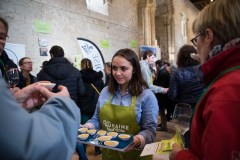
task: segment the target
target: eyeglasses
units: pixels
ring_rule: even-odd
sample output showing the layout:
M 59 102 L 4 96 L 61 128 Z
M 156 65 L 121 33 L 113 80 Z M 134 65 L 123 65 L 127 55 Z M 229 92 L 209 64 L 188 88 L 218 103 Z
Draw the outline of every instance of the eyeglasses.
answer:
M 194 38 L 190 40 L 193 44 L 196 48 L 197 38 L 202 35 L 204 35 L 202 33 L 198 35 Z
M 26 62 L 22 64 L 25 64 L 29 65 L 35 63 L 33 62 Z
M 7 37 L 8 38 L 10 37 L 5 34 L 0 34 L 0 40 L 6 41 Z

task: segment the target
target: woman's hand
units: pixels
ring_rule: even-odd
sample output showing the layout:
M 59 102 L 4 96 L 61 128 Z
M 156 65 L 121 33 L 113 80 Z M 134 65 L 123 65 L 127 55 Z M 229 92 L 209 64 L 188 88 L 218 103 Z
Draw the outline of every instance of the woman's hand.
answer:
M 81 125 L 83 124 L 80 124 L 80 127 L 87 128 L 89 127 L 85 124 Z
M 172 147 L 173 149 L 169 155 L 169 158 L 170 160 L 174 160 L 176 156 L 179 151 L 183 150 L 183 148 L 175 143 L 172 145 Z
M 134 139 L 132 144 L 127 147 L 124 151 L 125 152 L 127 152 L 131 150 L 138 144 L 141 142 L 140 139 L 134 136 Z

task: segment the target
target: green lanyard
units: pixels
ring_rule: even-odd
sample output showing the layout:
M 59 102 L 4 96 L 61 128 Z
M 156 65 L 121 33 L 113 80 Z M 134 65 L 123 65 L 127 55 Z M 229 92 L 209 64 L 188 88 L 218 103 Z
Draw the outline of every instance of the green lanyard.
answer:
M 0 61 L 2 65 L 4 70 L 5 70 L 5 67 L 1 59 L 0 60 Z
M 231 71 L 236 69 L 240 69 L 240 66 L 236 66 L 236 67 L 231 68 L 224 71 L 219 74 L 209 85 L 206 89 L 201 95 L 196 105 L 193 110 L 191 117 L 190 124 L 190 131 L 191 129 L 192 120 L 195 114 L 196 109 L 202 98 L 209 88 L 223 75 Z

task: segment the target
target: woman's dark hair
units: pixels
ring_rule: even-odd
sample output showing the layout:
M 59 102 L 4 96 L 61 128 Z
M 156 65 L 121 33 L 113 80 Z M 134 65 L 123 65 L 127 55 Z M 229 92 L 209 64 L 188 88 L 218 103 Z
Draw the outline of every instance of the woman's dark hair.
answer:
M 8 32 L 8 22 L 2 17 L 0 17 L 0 21 L 4 24 L 6 31 L 7 34 Z
M 64 51 L 62 47 L 56 45 L 52 47 L 49 52 L 50 52 L 51 55 L 52 53 L 53 57 L 64 57 Z
M 122 49 L 118 51 L 117 51 L 113 57 L 112 60 L 113 62 L 114 57 L 119 56 L 124 58 L 131 63 L 131 64 L 133 68 L 133 72 L 132 77 L 128 85 L 129 92 L 132 96 L 136 96 L 140 95 L 143 91 L 143 89 L 148 89 L 149 87 L 145 80 L 143 78 L 141 72 L 140 64 L 137 56 L 135 52 L 130 49 Z M 110 80 L 108 86 L 108 90 L 111 94 L 115 94 L 119 86 L 119 85 L 115 79 L 112 74 L 112 63 L 111 65 L 111 69 Z
M 183 45 L 180 49 L 177 56 L 177 66 L 178 68 L 181 67 L 189 65 L 193 65 L 200 64 L 200 62 L 197 62 L 199 61 L 193 59 L 190 54 L 193 53 L 197 53 L 197 50 L 191 45 Z
M 81 65 L 81 70 L 88 69 L 93 69 L 93 67 L 92 63 L 90 59 L 84 58 L 83 60 L 82 58 Z

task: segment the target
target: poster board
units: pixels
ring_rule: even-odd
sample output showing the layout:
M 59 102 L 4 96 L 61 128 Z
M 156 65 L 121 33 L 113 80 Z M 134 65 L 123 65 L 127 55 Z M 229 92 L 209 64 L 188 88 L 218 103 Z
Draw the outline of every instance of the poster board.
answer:
M 161 51 L 159 47 L 152 47 L 146 46 L 142 46 L 140 50 L 141 54 L 141 61 L 143 58 L 142 59 L 143 55 L 143 54 L 146 50 L 150 50 L 154 52 L 155 54 L 155 61 L 158 60 L 162 59 L 161 58 Z
M 77 38 L 83 57 L 81 58 L 86 58 L 90 59 L 93 65 L 93 70 L 98 71 L 96 72 L 101 71 L 102 71 L 103 75 L 103 79 L 105 80 L 105 75 L 103 69 L 104 71 L 104 59 L 100 50 L 97 46 L 96 44 L 89 40 L 82 38 Z
M 18 65 L 19 60 L 24 57 L 25 57 L 25 45 L 16 44 L 6 43 L 5 46 L 4 50 L 5 50 L 10 59 L 17 65 Z M 20 68 L 19 65 L 18 68 Z

